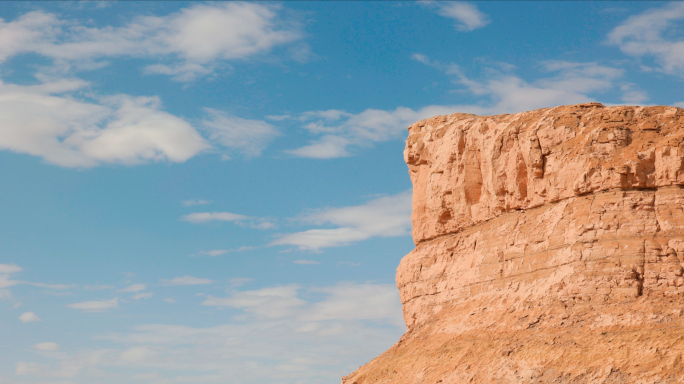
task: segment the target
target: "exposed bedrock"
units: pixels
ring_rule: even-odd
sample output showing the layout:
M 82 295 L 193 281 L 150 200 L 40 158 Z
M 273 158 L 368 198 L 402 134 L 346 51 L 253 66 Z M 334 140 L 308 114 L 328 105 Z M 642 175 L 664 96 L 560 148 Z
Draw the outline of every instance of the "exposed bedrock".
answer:
M 410 126 L 405 155 L 414 188 L 412 222 L 416 248 L 401 261 L 396 277 L 408 331 L 391 349 L 342 380 L 344 384 L 387 383 L 684 383 L 684 109 L 669 107 L 607 107 L 595 103 L 484 117 L 466 114 L 433 117 Z

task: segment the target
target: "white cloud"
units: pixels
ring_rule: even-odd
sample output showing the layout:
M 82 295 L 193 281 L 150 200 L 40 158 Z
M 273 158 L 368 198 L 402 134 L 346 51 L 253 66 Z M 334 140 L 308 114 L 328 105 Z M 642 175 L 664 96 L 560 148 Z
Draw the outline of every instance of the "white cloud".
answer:
M 212 221 L 225 221 L 232 222 L 239 226 L 265 230 L 276 228 L 276 224 L 265 218 L 250 217 L 248 216 L 226 212 L 199 212 L 182 216 L 181 220 L 196 224 L 204 223 Z M 237 249 L 241 251 L 246 249 Z
M 373 109 L 368 109 L 356 115 L 347 113 L 340 115 L 338 119 L 331 119 L 327 117 L 320 117 L 330 111 L 318 111 L 308 112 L 302 115 L 303 120 L 319 119 L 308 124 L 303 127 L 313 135 L 326 134 L 304 147 L 285 151 L 288 153 L 300 157 L 324 159 L 349 156 L 348 147 L 353 146 L 369 147 L 372 143 L 405 137 L 407 127 L 416 121 L 440 114 L 456 113 L 456 107 L 444 106 L 429 106 L 418 110 L 402 107 L 389 111 Z
M 114 286 L 106 285 L 85 285 L 82 287 L 86 290 L 111 290 L 115 288 Z
M 677 2 L 673 2 L 662 7 L 652 9 L 631 17 L 611 31 L 608 36 L 608 43 L 619 46 L 620 50 L 630 55 L 639 57 L 646 56 L 653 57 L 663 71 L 684 76 L 684 39 L 678 31 L 675 22 L 684 20 L 684 4 Z
M 620 88 L 623 93 L 622 100 L 626 103 L 638 105 L 642 105 L 646 101 L 649 99 L 648 95 L 643 91 L 639 89 L 637 85 L 633 84 L 623 84 Z
M 139 363 L 152 358 L 156 355 L 150 348 L 144 347 L 132 347 L 122 352 L 120 356 L 121 360 L 134 363 Z
M 205 212 L 201 213 L 194 213 L 182 216 L 181 220 L 187 221 L 193 223 L 203 223 L 211 221 L 238 221 L 248 219 L 247 216 L 226 212 Z
M 296 285 L 291 285 L 287 286 L 275 287 L 251 291 L 235 292 L 232 297 L 220 298 L 209 296 L 201 305 L 231 307 L 241 309 L 256 315 L 272 318 L 279 318 L 291 315 L 299 307 L 307 303 L 298 297 L 298 291 L 300 287 Z
M 33 348 L 34 348 L 40 351 L 57 351 L 61 349 L 61 348 L 57 343 L 53 342 L 42 342 L 44 343 L 39 343 L 34 345 Z
M 29 363 L 21 361 L 16 364 L 15 375 L 39 375 L 44 368 L 44 366 L 36 363 Z
M 300 317 L 301 321 L 316 321 L 340 319 L 345 320 L 367 320 L 388 321 L 400 326 L 404 324 L 403 319 L 397 315 L 401 310 L 401 306 L 397 298 L 397 287 L 392 284 L 360 284 L 343 283 L 333 286 L 313 289 L 328 295 L 326 299 L 312 304 L 309 310 Z
M 11 298 L 11 291 L 3 289 L 22 283 L 19 281 L 11 279 L 11 275 L 20 272 L 24 270 L 15 264 L 0 264 L 0 289 L 2 289 L 2 295 L 0 295 L 0 298 Z
M 96 336 L 96 340 L 108 342 L 107 349 L 92 350 L 80 348 L 73 354 L 65 352 L 53 357 L 55 363 L 41 364 L 25 361 L 17 363 L 16 375 L 71 378 L 75 382 L 92 382 L 91 372 L 109 372 L 113 366 L 121 369 L 134 368 L 137 378 L 155 383 L 173 382 L 222 383 L 304 382 L 314 384 L 333 382 L 386 349 L 396 341 L 404 330 L 398 293 L 393 284 L 347 284 L 305 289 L 297 286 L 270 287 L 251 291 L 235 291 L 225 298 L 211 298 L 215 305 L 204 306 L 206 311 L 230 308 L 241 313 L 231 323 L 205 327 L 165 324 L 137 325 L 132 331 Z M 157 372 L 165 370 L 164 379 Z M 111 381 L 122 380 L 119 375 Z
M 146 293 L 140 293 L 132 296 L 131 298 L 134 300 L 146 299 L 151 298 L 154 294 L 155 293 L 148 292 Z
M 317 250 L 323 248 L 341 246 L 375 237 L 390 237 L 410 235 L 411 191 L 407 191 L 397 195 L 378 198 L 362 205 L 342 208 L 331 208 L 311 213 L 301 218 L 303 222 L 319 225 L 327 224 L 337 226 L 339 228 L 327 229 L 314 229 L 286 235 L 274 241 L 269 245 L 292 245 L 304 250 Z
M 221 144 L 222 146 L 231 150 L 238 151 L 247 156 L 258 156 L 270 141 L 275 137 L 279 135 L 278 131 L 271 125 L 261 120 L 253 120 L 245 119 L 230 115 L 224 112 L 208 108 L 204 108 L 209 118 L 203 121 L 204 128 L 210 133 L 210 139 Z
M 236 287 L 241 286 L 247 283 L 252 281 L 254 279 L 248 278 L 243 278 L 237 277 L 239 278 L 234 278 L 230 279 L 230 283 L 232 287 Z
M 11 291 L 7 289 L 0 289 L 0 301 L 7 300 L 11 300 L 13 296 L 12 295 Z M 18 308 L 21 304 L 22 303 L 15 303 L 12 309 Z
M 138 292 L 146 289 L 146 286 L 143 284 L 135 283 L 137 284 L 132 284 L 118 291 L 119 292 Z
M 317 265 L 321 263 L 318 261 L 302 259 L 297 260 L 293 261 L 293 263 L 300 265 Z
M 203 251 L 199 253 L 201 254 L 205 254 L 209 256 L 215 257 L 229 252 L 229 250 L 211 250 L 209 251 Z
M 363 284 L 341 283 L 333 286 L 316 288 L 309 288 L 308 293 L 321 293 L 325 295 L 325 299 L 314 302 L 308 302 L 300 297 L 301 286 L 292 285 L 273 287 L 250 291 L 235 292 L 229 297 L 223 298 L 209 297 L 201 304 L 209 306 L 228 307 L 241 309 L 258 317 L 271 318 L 290 318 L 303 323 L 311 321 L 346 320 L 372 320 L 391 323 L 399 326 L 403 325 L 403 319 L 397 315 L 401 313 L 401 305 L 398 299 L 397 287 L 392 284 Z
M 353 142 L 343 137 L 328 135 L 315 141 L 308 145 L 292 150 L 286 150 L 287 153 L 300 157 L 324 159 L 343 157 L 351 156 L 347 149 L 345 148 Z
M 480 11 L 475 4 L 459 1 L 422 1 L 418 3 L 433 9 L 441 16 L 450 18 L 456 21 L 456 28 L 460 31 L 472 31 L 483 27 L 490 23 L 489 17 Z
M 182 201 L 182 204 L 185 206 L 192 206 L 209 204 L 210 202 L 210 201 L 199 199 L 197 200 L 188 200 Z
M 41 319 L 33 312 L 24 312 L 19 316 L 19 320 L 20 320 L 24 323 L 34 322 L 41 321 Z
M 56 290 L 63 290 L 75 287 L 77 285 L 69 284 L 55 284 L 35 283 L 29 283 L 27 282 L 23 284 L 26 284 L 43 288 L 51 289 Z
M 287 120 L 292 118 L 292 116 L 288 114 L 284 114 L 286 115 L 272 115 L 266 116 L 267 119 L 275 121 L 280 121 Z
M 7 274 L 7 275 L 20 272 L 24 270 L 23 269 L 15 264 L 0 264 L 0 274 Z
M 486 114 L 514 113 L 553 106 L 591 102 L 595 99 L 588 94 L 605 92 L 613 88 L 617 79 L 623 76 L 624 69 L 604 66 L 594 62 L 583 63 L 562 61 L 545 61 L 540 64 L 542 72 L 548 73 L 547 77 L 541 77 L 532 82 L 527 81 L 511 73 L 512 65 L 500 64 L 498 68 L 486 68 L 487 76 L 481 80 L 470 79 L 456 64 L 445 64 L 431 60 L 424 55 L 413 55 L 413 59 L 442 71 L 451 78 L 452 82 L 477 97 L 484 98 L 483 103 L 468 105 L 451 106 L 459 112 Z
M 118 307 L 118 298 L 114 298 L 109 300 L 91 301 L 82 302 L 66 305 L 66 307 L 81 310 L 85 312 L 101 312 L 110 309 Z
M 0 149 L 38 156 L 51 163 L 67 167 L 91 167 L 103 163 L 136 164 L 152 161 L 184 162 L 209 146 L 189 123 L 160 109 L 160 100 L 155 97 L 133 97 L 122 95 L 100 98 L 99 103 L 80 101 L 68 94 L 83 88 L 87 85 L 84 81 L 67 79 L 30 86 L 25 86 L 0 83 Z
M 485 115 L 519 112 L 541 108 L 595 101 L 593 94 L 599 94 L 620 87 L 623 102 L 639 104 L 648 99 L 648 95 L 632 84 L 621 82 L 624 70 L 592 62 L 584 63 L 561 61 L 547 61 L 540 63 L 540 70 L 547 75 L 529 82 L 511 72 L 512 66 L 500 63 L 498 68 L 485 68 L 482 80 L 469 77 L 456 65 L 437 62 L 422 54 L 413 54 L 412 59 L 435 68 L 445 73 L 459 89 L 454 93 L 464 93 L 476 99 L 472 104 L 432 105 L 417 109 L 399 107 L 393 110 L 368 109 L 355 115 L 341 110 L 313 111 L 303 113 L 296 119 L 304 123 L 303 128 L 316 138 L 308 145 L 285 152 L 296 156 L 323 159 L 352 156 L 351 148 L 372 146 L 376 142 L 405 138 L 407 127 L 417 121 L 437 115 L 446 115 L 456 113 L 471 113 Z
M 677 102 L 679 103 L 675 103 L 672 105 L 680 108 L 684 108 L 684 102 Z
M 120 27 L 107 26 L 102 28 L 89 27 L 72 21 L 60 20 L 57 16 L 39 11 L 30 12 L 11 22 L 0 21 L 0 61 L 22 53 L 34 53 L 53 59 L 60 67 L 69 68 L 76 65 L 83 69 L 102 66 L 96 61 L 108 57 L 137 57 L 156 58 L 162 62 L 146 67 L 146 72 L 170 75 L 176 81 L 190 81 L 201 75 L 209 74 L 218 63 L 233 60 L 244 59 L 271 51 L 274 47 L 286 45 L 302 38 L 299 23 L 282 18 L 279 14 L 281 7 L 274 5 L 238 2 L 211 4 L 197 4 L 166 16 L 141 16 Z
M 250 246 L 243 246 L 233 249 L 220 249 L 205 251 L 201 251 L 196 254 L 190 255 L 192 257 L 203 255 L 214 257 L 229 253 L 240 252 L 256 249 L 256 247 Z
M 172 304 L 176 303 L 176 300 L 172 298 L 164 298 L 163 301 L 168 303 Z
M 212 284 L 213 282 L 212 280 L 205 278 L 199 278 L 185 275 L 187 276 L 177 277 L 170 279 L 160 279 L 161 282 L 166 285 L 203 285 Z
M 399 107 L 393 110 L 368 109 L 357 114 L 336 110 L 303 112 L 297 119 L 303 123 L 303 128 L 316 138 L 307 145 L 286 152 L 295 156 L 322 159 L 350 156 L 353 152 L 350 148 L 371 146 L 376 142 L 406 138 L 407 127 L 417 121 L 437 115 L 446 115 L 456 113 L 471 113 L 485 115 L 520 112 L 535 109 L 560 105 L 590 102 L 595 100 L 590 94 L 606 92 L 613 89 L 624 73 L 623 69 L 606 66 L 591 62 L 583 63 L 560 61 L 548 61 L 541 63 L 540 67 L 547 75 L 530 82 L 511 73 L 512 66 L 502 65 L 498 68 L 486 68 L 484 79 L 469 78 L 456 64 L 445 64 L 434 61 L 422 54 L 413 54 L 412 59 L 442 71 L 460 88 L 457 92 L 466 93 L 477 99 L 472 104 L 432 105 L 417 109 Z M 642 91 L 629 86 L 622 88 L 624 102 L 641 102 L 649 97 Z

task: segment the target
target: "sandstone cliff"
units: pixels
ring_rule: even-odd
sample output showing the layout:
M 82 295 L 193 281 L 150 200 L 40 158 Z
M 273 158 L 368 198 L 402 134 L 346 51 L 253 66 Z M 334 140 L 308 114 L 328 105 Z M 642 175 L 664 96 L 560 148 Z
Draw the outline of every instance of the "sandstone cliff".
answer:
M 484 117 L 467 114 L 433 117 L 410 126 L 405 155 L 413 185 L 413 236 L 417 247 L 401 261 L 396 277 L 408 332 L 389 350 L 341 381 L 345 384 L 396 383 L 684 383 L 684 177 L 684 109 L 668 107 L 609 107 L 593 103 L 505 115 Z

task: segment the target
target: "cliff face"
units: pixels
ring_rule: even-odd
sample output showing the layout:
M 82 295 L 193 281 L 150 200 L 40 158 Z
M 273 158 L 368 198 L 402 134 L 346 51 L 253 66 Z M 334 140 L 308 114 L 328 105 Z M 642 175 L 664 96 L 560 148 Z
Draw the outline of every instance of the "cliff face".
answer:
M 346 383 L 589 383 L 684 383 L 684 187 L 684 109 L 665 107 L 607 107 L 595 103 L 486 117 L 463 114 L 440 116 L 410 126 L 405 155 L 414 188 L 412 222 L 416 249 L 403 259 L 396 273 L 408 331 L 395 346 L 342 381 Z

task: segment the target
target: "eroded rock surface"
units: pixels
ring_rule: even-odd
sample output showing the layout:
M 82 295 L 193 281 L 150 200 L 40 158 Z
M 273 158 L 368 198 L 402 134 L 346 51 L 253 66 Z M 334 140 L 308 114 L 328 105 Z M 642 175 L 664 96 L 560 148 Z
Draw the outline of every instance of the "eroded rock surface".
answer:
M 405 155 L 414 187 L 412 222 L 416 249 L 403 259 L 396 273 L 408 331 L 395 346 L 342 381 L 346 384 L 387 383 L 684 383 L 684 140 L 684 109 L 668 107 L 607 107 L 596 103 L 485 117 L 465 114 L 435 117 L 410 126 Z

